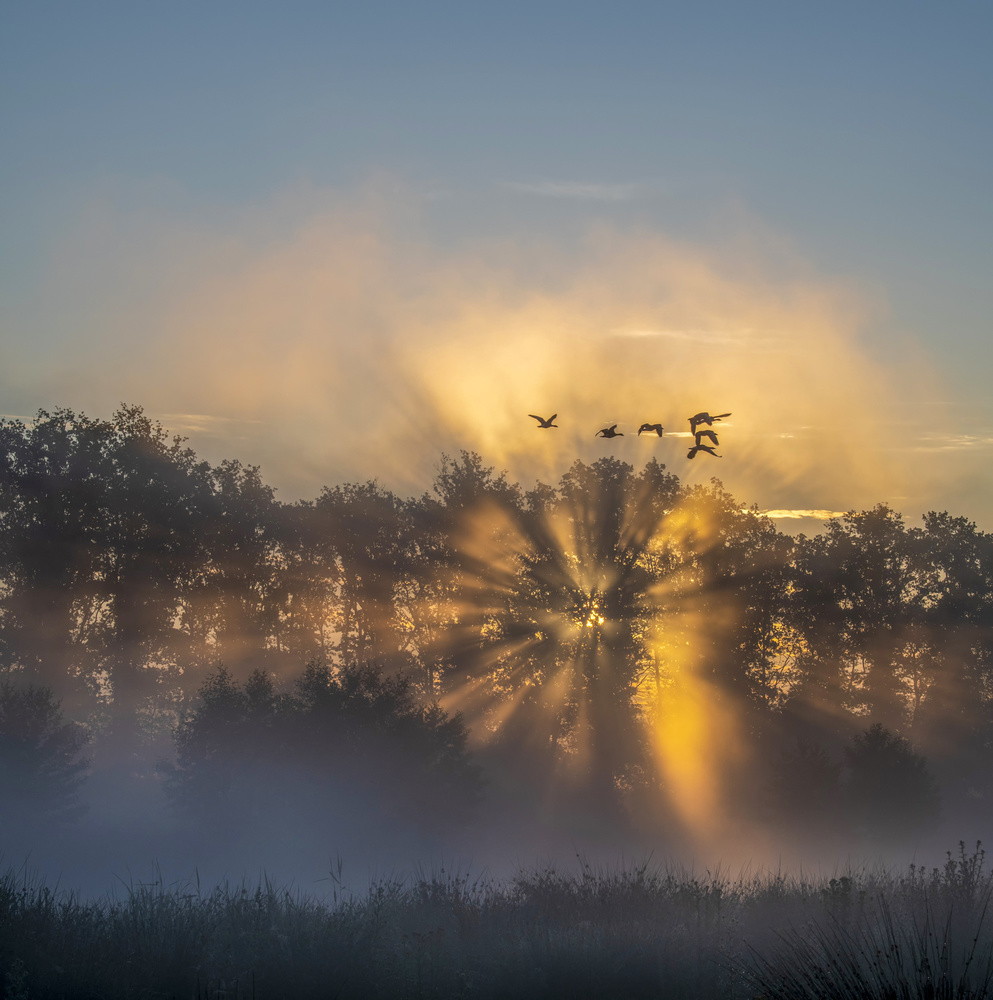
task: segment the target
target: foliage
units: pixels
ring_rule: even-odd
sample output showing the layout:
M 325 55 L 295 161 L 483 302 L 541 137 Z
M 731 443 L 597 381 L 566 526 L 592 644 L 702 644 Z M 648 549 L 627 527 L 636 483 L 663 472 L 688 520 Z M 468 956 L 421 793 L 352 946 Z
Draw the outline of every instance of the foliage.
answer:
M 242 687 L 222 668 L 208 678 L 201 689 L 200 706 L 184 719 L 176 731 L 177 762 L 168 770 L 170 791 L 177 805 L 214 827 L 231 832 L 273 816 L 283 825 L 312 824 L 318 828 L 419 826 L 430 831 L 441 825 L 458 825 L 472 816 L 481 794 L 480 775 L 467 750 L 467 732 L 459 716 L 449 716 L 436 705 L 420 706 L 409 681 L 401 677 L 387 678 L 371 665 L 334 669 L 318 662 L 309 663 L 290 694 L 277 693 L 269 676 L 256 671 Z
M 968 857 L 963 850 L 942 869 L 911 868 L 903 874 L 852 870 L 828 881 L 774 874 L 736 878 L 649 864 L 614 870 L 581 860 L 576 870 L 523 869 L 505 883 L 443 870 L 409 879 L 390 878 L 350 892 L 339 869 L 331 874 L 330 891 L 323 901 L 262 882 L 204 888 L 197 881 L 168 888 L 161 882 L 128 887 L 124 897 L 85 901 L 70 893 L 57 893 L 11 871 L 0 877 L 0 979 L 7 993 L 39 998 L 99 996 L 108 1000 L 145 995 L 245 998 L 387 997 L 557 1000 L 561 998 L 746 998 L 760 995 L 781 1000 L 852 997 L 983 1000 L 991 995 L 991 940 L 987 927 L 991 885 L 979 852 Z
M 939 802 L 937 786 L 928 771 L 925 758 L 913 750 L 906 739 L 875 723 L 862 733 L 856 735 L 845 751 L 848 775 L 844 790 L 848 808 L 854 824 L 874 839 L 889 843 L 912 840 L 919 830 L 936 819 L 939 811 Z
M 82 726 L 65 721 L 58 702 L 49 688 L 33 686 L 18 688 L 8 681 L 0 682 L 0 810 L 11 825 L 16 821 L 29 824 L 45 821 L 64 821 L 77 818 L 85 808 L 78 802 L 78 792 L 85 779 L 89 763 L 81 754 L 89 739 Z
M 812 845 L 828 840 L 839 833 L 839 817 L 843 811 L 841 776 L 841 765 L 832 760 L 825 748 L 799 739 L 792 747 L 788 746 L 781 749 L 771 765 L 767 789 L 770 817 L 778 829 L 787 829 L 797 842 Z
M 962 843 L 957 859 L 950 852 L 944 869 L 924 869 L 911 865 L 907 876 L 868 891 L 848 878 L 832 881 L 825 895 L 833 902 L 826 912 L 786 930 L 778 943 L 763 954 L 753 950 L 748 979 L 770 1000 L 835 1000 L 842 997 L 869 1000 L 983 1000 L 993 995 L 993 935 L 990 928 L 993 882 L 983 870 L 984 854 L 978 842 L 974 853 L 968 856 Z
M 403 676 L 411 703 L 456 705 L 493 762 L 538 794 L 565 773 L 592 813 L 618 811 L 636 787 L 658 797 L 657 738 L 686 725 L 685 703 L 705 703 L 713 720 L 736 719 L 743 758 L 757 750 L 785 788 L 816 761 L 789 758 L 798 736 L 836 754 L 856 728 L 876 724 L 912 739 L 953 799 L 988 815 L 993 789 L 993 539 L 964 518 L 931 511 L 916 528 L 885 504 L 834 519 L 819 536 L 790 538 L 718 483 L 688 487 L 656 460 L 639 469 L 613 458 L 573 463 L 556 481 L 525 488 L 472 452 L 441 457 L 435 483 L 421 498 L 401 498 L 376 481 L 326 486 L 315 500 L 281 504 L 257 468 L 229 459 L 212 468 L 136 406 L 123 406 L 107 421 L 65 410 L 43 411 L 30 423 L 0 418 L 0 673 L 52 688 L 71 717 L 93 722 L 97 736 L 131 752 L 151 735 L 168 733 L 218 664 L 227 664 L 232 692 L 218 688 L 216 710 L 253 715 L 254 723 L 275 734 L 290 702 L 247 707 L 243 685 L 256 671 L 282 678 L 315 656 L 333 671 L 374 661 L 388 678 Z M 852 822 L 867 830 L 881 827 L 856 801 L 865 798 L 853 771 Z M 925 795 L 913 808 L 922 817 L 930 811 Z M 244 760 L 257 752 L 247 739 Z

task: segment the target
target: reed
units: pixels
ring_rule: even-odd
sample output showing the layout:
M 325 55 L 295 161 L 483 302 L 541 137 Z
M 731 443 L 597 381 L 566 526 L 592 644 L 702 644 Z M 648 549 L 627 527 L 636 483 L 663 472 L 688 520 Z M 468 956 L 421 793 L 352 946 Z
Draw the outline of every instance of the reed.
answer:
M 322 898 L 276 885 L 269 881 L 202 887 L 195 878 L 181 885 L 129 884 L 101 899 L 85 900 L 72 892 L 55 890 L 19 869 L 0 876 L 0 984 L 4 998 L 174 998 L 241 1000 L 272 998 L 591 998 L 834 998 L 985 998 L 990 990 L 989 880 L 980 849 L 968 856 L 963 849 L 942 869 L 911 868 L 895 874 L 854 870 L 827 880 L 774 873 L 733 877 L 722 871 L 695 873 L 673 865 L 596 866 L 581 859 L 567 870 L 543 867 L 521 870 L 505 882 L 445 870 L 377 881 L 360 892 L 347 891 L 339 864 L 331 873 Z

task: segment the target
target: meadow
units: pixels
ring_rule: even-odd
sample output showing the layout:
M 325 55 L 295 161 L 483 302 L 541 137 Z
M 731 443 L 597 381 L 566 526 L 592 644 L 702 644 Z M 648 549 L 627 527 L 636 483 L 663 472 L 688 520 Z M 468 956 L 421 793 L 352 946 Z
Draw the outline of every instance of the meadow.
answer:
M 187 998 L 201 1000 L 340 998 L 696 998 L 793 1000 L 839 998 L 969 1000 L 993 996 L 993 936 L 989 906 L 993 884 L 980 844 L 970 853 L 962 843 L 941 868 L 861 869 L 819 878 L 779 873 L 734 876 L 722 871 L 695 873 L 669 863 L 607 868 L 577 858 L 571 868 L 533 867 L 502 881 L 445 870 L 377 881 L 358 893 L 346 889 L 339 866 L 329 874 L 323 898 L 269 882 L 202 887 L 195 878 L 184 885 L 130 884 L 94 901 L 33 879 L 25 869 L 9 869 L 0 879 L 0 981 L 4 1000 L 35 998 Z

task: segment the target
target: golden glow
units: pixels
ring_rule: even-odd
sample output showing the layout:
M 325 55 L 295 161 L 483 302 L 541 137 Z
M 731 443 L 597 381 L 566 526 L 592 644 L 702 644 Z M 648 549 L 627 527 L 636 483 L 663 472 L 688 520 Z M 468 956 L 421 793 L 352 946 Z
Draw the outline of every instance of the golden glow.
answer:
M 471 449 L 516 481 L 556 483 L 573 462 L 613 457 L 640 468 L 654 456 L 689 485 L 717 476 L 739 499 L 811 516 L 874 504 L 880 496 L 908 493 L 918 457 L 877 437 L 896 401 L 895 384 L 911 397 L 924 378 L 908 359 L 871 360 L 859 342 L 875 306 L 850 288 L 819 278 L 790 252 L 752 240 L 704 248 L 643 231 L 593 231 L 579 247 L 475 243 L 450 252 L 426 245 L 411 218 L 412 197 L 381 180 L 346 196 L 305 190 L 213 226 L 189 221 L 101 216 L 94 226 L 144 234 L 141 246 L 120 237 L 130 256 L 105 278 L 115 314 L 91 316 L 86 361 L 73 372 L 73 384 L 112 388 L 111 398 L 139 400 L 150 413 L 185 413 L 206 438 L 190 442 L 209 457 L 261 462 L 266 481 L 281 483 L 280 499 L 316 495 L 321 486 L 375 479 L 394 490 L 420 494 L 436 473 L 439 454 Z M 710 680 L 713 640 L 728 631 L 740 609 L 716 602 L 700 565 L 720 535 L 699 495 L 657 521 L 644 516 L 637 497 L 620 504 L 619 548 L 651 567 L 657 583 L 634 607 L 619 595 L 633 568 L 604 557 L 596 514 L 617 499 L 590 494 L 526 529 L 495 503 L 467 508 L 456 532 L 457 566 L 410 601 L 408 634 L 455 649 L 461 673 L 437 691 L 447 708 L 462 708 L 487 739 L 520 722 L 559 754 L 564 771 L 583 769 L 594 759 L 593 734 L 624 719 L 603 716 L 634 661 L 637 704 L 661 788 L 689 828 L 701 833 L 719 825 L 721 795 L 742 758 L 738 711 Z M 687 462 L 687 416 L 704 408 L 734 414 L 719 430 L 721 460 L 704 454 Z M 528 577 L 520 634 L 500 633 L 506 602 L 519 599 L 522 574 Z M 159 276 L 154 290 L 134 294 L 133 269 Z M 554 414 L 559 428 L 540 431 L 528 413 Z M 623 437 L 593 438 L 597 428 L 616 421 Z M 666 435 L 636 435 L 644 421 L 663 423 Z M 116 365 L 118 341 L 127 344 L 126 365 Z
M 728 535 L 728 517 L 748 521 L 753 515 L 739 511 L 712 491 L 690 491 L 682 504 L 659 511 L 652 505 L 660 499 L 635 473 L 617 490 L 614 466 L 599 483 L 589 467 L 578 489 L 541 516 L 514 515 L 487 499 L 463 511 L 456 532 L 459 573 L 447 625 L 447 640 L 457 647 L 464 637 L 477 654 L 465 677 L 447 688 L 442 705 L 465 714 L 478 741 L 499 742 L 504 736 L 553 753 L 558 778 L 568 782 L 589 780 L 599 767 L 611 769 L 611 743 L 626 740 L 646 747 L 660 798 L 700 842 L 722 831 L 728 789 L 748 759 L 739 719 L 740 709 L 710 677 L 718 666 L 714 651 L 738 621 L 738 609 L 724 591 L 719 601 L 708 581 L 710 550 Z M 780 671 L 788 684 L 790 637 L 783 635 Z M 500 633 L 508 609 L 515 634 Z
M 669 656 L 669 668 L 675 678 L 664 696 L 666 707 L 656 720 L 652 733 L 656 761 L 663 784 L 680 817 L 698 838 L 708 839 L 722 832 L 724 782 L 728 779 L 729 765 L 736 763 L 737 733 L 737 717 L 722 706 L 715 690 L 698 676 L 693 666 L 685 661 L 679 666 L 677 657 Z
M 593 230 L 580 245 L 464 242 L 450 252 L 427 244 L 415 222 L 416 198 L 393 181 L 380 179 L 347 193 L 302 189 L 215 222 L 97 211 L 63 252 L 78 270 L 92 229 L 103 233 L 103 245 L 122 247 L 120 261 L 100 260 L 83 283 L 114 310 L 73 320 L 87 344 L 72 383 L 142 403 L 148 412 L 199 414 L 195 425 L 219 454 L 262 463 L 267 480 L 281 483 L 283 499 L 315 495 L 324 484 L 375 479 L 401 492 L 423 490 L 441 451 L 475 450 L 520 481 L 555 481 L 576 457 L 588 462 L 608 453 L 638 465 L 654 454 L 692 483 L 717 475 L 737 497 L 780 509 L 851 510 L 900 492 L 919 471 L 912 451 L 893 448 L 883 431 L 899 398 L 913 398 L 928 375 L 910 353 L 876 362 L 861 348 L 861 337 L 879 310 L 864 294 L 819 276 L 765 233 L 708 247 L 675 241 L 660 233 Z M 721 433 L 721 458 L 685 459 L 688 414 L 715 407 L 734 414 Z M 540 431 L 526 414 L 559 412 L 558 429 Z M 592 436 L 606 420 L 625 434 L 608 441 Z M 642 421 L 663 423 L 666 436 L 636 435 Z

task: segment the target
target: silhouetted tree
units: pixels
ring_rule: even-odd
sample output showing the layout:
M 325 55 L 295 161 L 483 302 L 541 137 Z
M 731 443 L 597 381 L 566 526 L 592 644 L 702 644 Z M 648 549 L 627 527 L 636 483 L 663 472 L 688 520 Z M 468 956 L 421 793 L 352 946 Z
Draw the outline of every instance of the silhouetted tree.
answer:
M 209 492 L 200 501 L 198 533 L 202 544 L 202 559 L 184 594 L 179 628 L 187 638 L 194 662 L 202 666 L 223 662 L 244 678 L 254 666 L 280 651 L 285 609 L 289 603 L 290 578 L 285 569 L 292 533 L 289 513 L 276 502 L 273 488 L 263 482 L 258 466 L 245 466 L 237 461 L 225 461 L 209 472 Z
M 921 538 L 929 581 L 929 599 L 923 627 L 915 644 L 905 653 L 913 664 L 912 710 L 914 739 L 934 753 L 956 761 L 956 769 L 961 773 L 965 762 L 955 748 L 974 742 L 979 733 L 993 721 L 993 705 L 987 692 L 993 691 L 993 537 L 965 518 L 932 512 L 925 516 Z
M 696 693 L 772 761 L 800 736 L 838 748 L 863 717 L 911 735 L 955 795 L 993 801 L 993 538 L 963 518 L 932 512 L 914 529 L 885 504 L 832 521 L 821 536 L 791 540 L 713 481 L 687 489 L 657 461 L 639 471 L 613 458 L 574 463 L 554 486 L 539 482 L 527 492 L 472 451 L 443 457 L 430 493 L 405 501 L 374 482 L 326 487 L 315 501 L 281 505 L 257 468 L 226 460 L 213 469 L 136 406 L 122 406 L 110 420 L 93 420 L 67 409 L 40 412 L 32 424 L 0 419 L 0 674 L 51 687 L 71 712 L 133 747 L 154 714 L 160 731 L 187 704 L 206 673 L 223 661 L 232 674 L 215 674 L 201 710 L 229 713 L 291 745 L 283 720 L 299 709 L 302 694 L 280 695 L 262 680 L 312 656 L 332 665 L 375 661 L 388 676 L 403 674 L 410 703 L 458 705 L 496 758 L 535 788 L 569 766 L 588 800 L 605 803 L 646 769 L 646 735 L 678 723 L 680 678 L 694 680 Z
M 137 737 L 137 714 L 164 679 L 163 668 L 175 666 L 176 621 L 190 580 L 204 562 L 211 494 L 210 467 L 196 457 L 179 436 L 170 437 L 161 425 L 147 417 L 139 406 L 123 406 L 114 414 L 105 448 L 102 489 L 103 519 L 98 583 L 105 610 L 105 664 L 111 688 L 112 736 L 128 745 Z
M 111 433 L 110 425 L 61 408 L 51 413 L 42 410 L 31 427 L 18 420 L 0 420 L 0 582 L 0 651 L 5 669 L 17 671 L 70 697 L 76 707 L 85 698 L 86 682 L 97 667 L 98 656 L 94 652 L 102 612 L 96 591 L 99 564 L 104 552 L 105 505 L 103 500 L 106 441 Z
M 517 757 L 521 773 L 548 783 L 554 774 L 567 775 L 586 798 L 590 812 L 616 817 L 620 785 L 628 772 L 642 764 L 643 743 L 636 697 L 647 625 L 657 609 L 648 596 L 659 562 L 649 549 L 676 499 L 678 483 L 653 462 L 638 476 L 628 464 L 607 457 L 589 466 L 576 461 L 555 490 L 540 485 L 528 494 L 524 503 L 496 505 L 482 527 L 489 533 L 482 538 L 470 534 L 457 548 L 478 560 L 478 569 L 465 557 L 464 573 L 474 581 L 473 600 L 486 617 L 478 631 L 478 657 L 468 663 L 470 678 L 467 686 L 480 719 L 499 719 L 493 742 L 507 762 Z
M 856 735 L 845 749 L 846 780 L 844 788 L 847 806 L 854 828 L 873 840 L 888 843 L 898 843 L 909 840 L 939 816 L 938 790 L 928 770 L 926 759 L 914 751 L 906 739 L 875 723 L 862 733 Z
M 468 749 L 468 733 L 460 714 L 450 715 L 434 703 L 421 705 L 414 687 L 407 676 L 385 676 L 372 665 L 354 665 L 334 670 L 324 664 L 311 662 L 297 682 L 289 706 L 292 719 L 289 742 L 292 755 L 317 781 L 334 778 L 371 793 L 379 812 L 388 820 L 410 821 L 428 830 L 460 825 L 473 817 L 482 792 L 481 774 Z
M 0 511 L 6 538 L 3 550 L 3 613 L 8 663 L 62 691 L 69 677 L 110 703 L 114 732 L 126 738 L 134 735 L 137 711 L 167 676 L 162 669 L 171 662 L 184 585 L 204 559 L 204 514 L 209 514 L 209 467 L 135 407 L 121 407 L 110 421 L 94 421 L 68 410 L 41 411 L 31 427 L 16 421 L 0 422 L 3 456 Z
M 90 738 L 82 726 L 65 720 L 59 703 L 51 689 L 43 686 L 16 687 L 7 680 L 0 683 L 0 811 L 8 825 L 71 820 L 79 817 L 86 809 L 79 802 L 78 794 L 90 762 L 81 755 Z
M 326 505 L 320 506 L 310 501 L 300 501 L 282 511 L 285 534 L 281 552 L 284 563 L 283 577 L 287 591 L 280 631 L 281 646 L 297 663 L 315 659 L 329 661 L 335 656 L 338 646 L 340 615 L 341 572 L 334 544 L 336 519 L 333 511 Z
M 411 569 L 401 601 L 415 650 L 424 672 L 424 691 L 429 698 L 460 689 L 488 663 L 489 635 L 499 603 L 493 595 L 505 591 L 514 572 L 512 549 L 519 532 L 521 489 L 507 480 L 507 475 L 485 465 L 478 453 L 462 451 L 457 459 L 442 455 L 431 491 L 406 506 L 414 534 Z
M 933 596 L 920 533 L 906 530 L 901 516 L 882 503 L 871 510 L 829 521 L 825 535 L 799 541 L 793 603 L 796 625 L 806 639 L 809 653 L 804 665 L 813 683 L 819 684 L 838 709 L 871 715 L 894 727 L 907 723 L 914 682 L 912 649 L 923 641 L 928 605 Z
M 674 609 L 693 624 L 693 645 L 698 648 L 701 668 L 719 694 L 738 711 L 750 714 L 777 706 L 788 692 L 791 680 L 780 670 L 788 653 L 784 648 L 783 628 L 788 616 L 789 570 L 793 542 L 777 530 L 773 521 L 743 507 L 715 478 L 708 487 L 698 486 L 686 491 L 680 502 L 680 523 L 676 537 L 680 559 L 678 599 L 671 602 Z
M 337 657 L 345 663 L 375 659 L 390 664 L 406 649 L 407 639 L 395 598 L 398 583 L 410 570 L 412 537 L 405 506 L 400 499 L 373 481 L 360 485 L 348 485 L 324 489 L 314 506 L 323 516 L 330 531 L 337 572 L 338 592 Z
M 426 830 L 463 823 L 474 813 L 481 793 L 481 778 L 467 750 L 467 732 L 459 716 L 449 716 L 435 705 L 422 708 L 404 677 L 384 677 L 373 667 L 356 665 L 335 670 L 316 662 L 307 665 L 292 694 L 278 694 L 268 676 L 258 671 L 241 688 L 223 668 L 207 679 L 202 688 L 200 706 L 182 721 L 176 732 L 177 763 L 167 769 L 169 792 L 178 806 L 214 827 L 233 831 L 273 814 L 286 824 L 309 824 L 316 830 L 412 824 Z
M 841 765 L 833 761 L 824 748 L 798 739 L 793 745 L 780 748 L 772 760 L 765 789 L 770 819 L 775 829 L 786 834 L 799 844 L 812 845 L 825 844 L 847 832 L 841 781 Z

